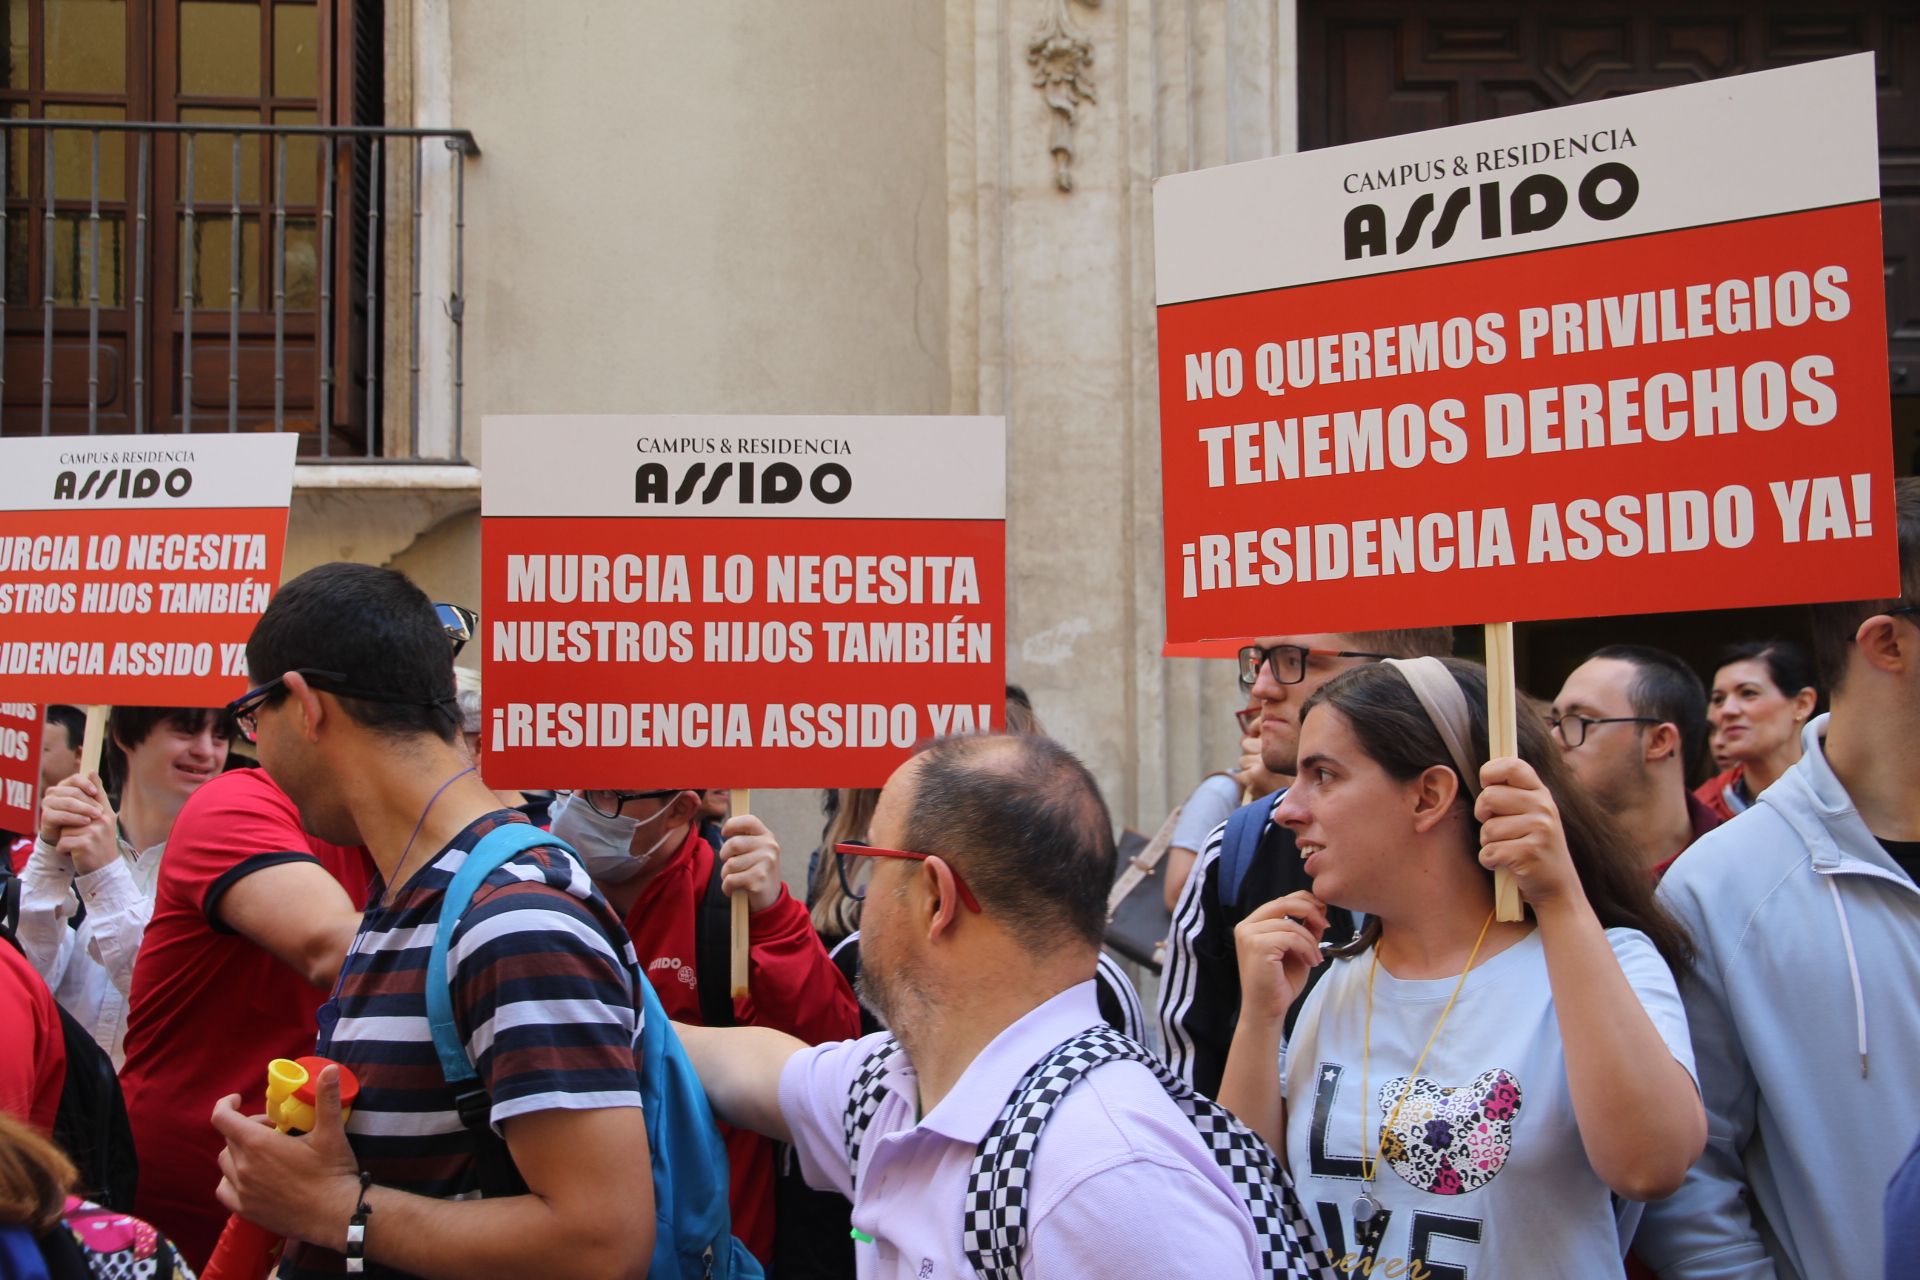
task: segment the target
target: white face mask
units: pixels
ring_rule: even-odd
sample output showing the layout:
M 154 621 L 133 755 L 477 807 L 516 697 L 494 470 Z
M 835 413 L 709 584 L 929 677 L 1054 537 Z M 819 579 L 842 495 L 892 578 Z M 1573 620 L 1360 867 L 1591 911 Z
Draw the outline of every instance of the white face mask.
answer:
M 592 878 L 602 883 L 619 883 L 632 879 L 645 869 L 675 831 L 671 826 L 642 854 L 632 854 L 631 845 L 642 820 L 624 816 L 607 818 L 596 811 L 577 794 L 567 799 L 554 816 L 551 828 L 552 834 L 564 840 L 580 854 Z

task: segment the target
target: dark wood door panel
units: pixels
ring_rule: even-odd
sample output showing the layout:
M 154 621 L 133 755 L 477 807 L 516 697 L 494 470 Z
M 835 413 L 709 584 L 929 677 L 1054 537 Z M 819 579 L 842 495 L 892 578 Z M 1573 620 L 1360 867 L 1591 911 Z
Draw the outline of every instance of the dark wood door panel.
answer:
M 1834 3 L 1688 3 L 1684 0 L 1622 0 L 1563 3 L 1513 0 L 1300 0 L 1301 145 L 1310 148 L 1366 140 L 1864 51 L 1876 54 L 1891 383 L 1895 394 L 1920 395 L 1920 8 L 1910 0 L 1840 0 Z

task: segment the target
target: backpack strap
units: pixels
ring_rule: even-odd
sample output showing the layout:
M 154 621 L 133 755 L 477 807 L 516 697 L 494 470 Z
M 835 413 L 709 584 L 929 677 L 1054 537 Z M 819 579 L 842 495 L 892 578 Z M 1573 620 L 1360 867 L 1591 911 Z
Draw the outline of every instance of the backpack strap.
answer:
M 724 865 L 716 847 L 710 877 L 697 901 L 695 915 L 695 976 L 702 1021 L 706 1027 L 732 1027 L 736 1022 L 730 987 L 731 904 L 721 886 Z
M 850 1167 L 850 1193 L 857 1190 L 859 1155 L 865 1134 L 876 1112 L 883 1093 L 882 1080 L 889 1065 L 899 1050 L 898 1042 L 889 1035 L 868 1058 L 855 1078 L 843 1118 L 844 1137 Z
M 1274 807 L 1285 793 L 1283 789 L 1236 809 L 1226 821 L 1219 858 L 1219 903 L 1230 911 L 1238 901 L 1255 856 L 1268 827 Z
M 22 887 L 20 877 L 8 871 L 0 874 L 0 935 L 17 946 L 17 926 L 20 910 Z
M 555 846 L 577 860 L 578 856 L 568 843 L 528 823 L 510 822 L 498 825 L 483 836 L 459 867 L 443 897 L 424 982 L 427 1016 L 434 1046 L 445 1079 L 454 1089 L 456 1110 L 463 1125 L 475 1135 L 483 1192 L 498 1194 L 519 1182 L 503 1140 L 491 1130 L 489 1097 L 457 1029 L 451 994 L 447 957 L 453 935 L 479 887 L 491 873 L 530 847 Z
M 1261 1274 L 1286 1280 L 1335 1280 L 1330 1262 L 1319 1246 L 1286 1172 L 1280 1169 L 1266 1144 L 1216 1103 L 1194 1092 L 1147 1049 L 1106 1026 L 1086 1030 L 1056 1047 L 1028 1072 L 979 1147 L 970 1170 L 963 1220 L 963 1247 L 974 1270 L 986 1280 L 1015 1280 L 1022 1275 L 1020 1261 L 1029 1243 L 1027 1223 L 1034 1157 L 1042 1129 L 1054 1108 L 1088 1071 L 1112 1061 L 1133 1061 L 1147 1067 L 1186 1116 L 1247 1207 L 1262 1256 Z

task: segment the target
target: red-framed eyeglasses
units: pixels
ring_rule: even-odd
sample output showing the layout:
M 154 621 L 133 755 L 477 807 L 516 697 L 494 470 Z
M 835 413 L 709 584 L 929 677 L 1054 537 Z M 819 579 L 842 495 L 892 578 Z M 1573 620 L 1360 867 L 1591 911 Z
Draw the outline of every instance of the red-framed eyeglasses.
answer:
M 851 841 L 835 844 L 836 866 L 844 893 L 858 901 L 864 901 L 867 887 L 863 882 L 856 888 L 843 860 L 849 857 L 881 857 L 923 861 L 936 855 L 871 846 L 863 842 Z M 982 907 L 951 862 L 942 858 L 954 880 L 956 889 L 964 905 L 977 915 L 983 913 Z

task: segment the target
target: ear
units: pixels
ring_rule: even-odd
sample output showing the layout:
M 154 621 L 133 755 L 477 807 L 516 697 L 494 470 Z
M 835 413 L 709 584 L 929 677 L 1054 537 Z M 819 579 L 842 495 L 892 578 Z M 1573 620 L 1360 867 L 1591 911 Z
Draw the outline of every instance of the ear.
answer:
M 1644 735 L 1643 758 L 1651 763 L 1678 757 L 1682 743 L 1681 735 L 1677 726 L 1670 722 L 1662 722 L 1655 725 Z
M 317 741 L 322 726 L 327 718 L 326 709 L 316 692 L 298 671 L 289 671 L 284 676 L 283 683 L 289 694 L 289 702 L 299 709 L 301 735 L 311 741 Z
M 1800 724 L 1811 718 L 1817 705 L 1818 695 L 1815 689 L 1808 687 L 1800 690 L 1791 700 L 1793 715 L 1796 724 Z
M 1423 833 L 1433 830 L 1452 812 L 1461 793 L 1461 781 L 1458 774 L 1451 768 L 1437 765 L 1428 768 L 1410 784 L 1413 807 L 1412 814 L 1415 830 Z
M 701 806 L 701 795 L 695 791 L 687 790 L 679 793 L 669 802 L 665 809 L 668 824 L 672 826 L 685 825 L 696 817 Z
M 1856 631 L 1855 651 L 1859 658 L 1878 671 L 1894 673 L 1912 666 L 1916 660 L 1916 631 L 1899 626 L 1897 620 L 1886 614 L 1878 614 L 1864 621 Z
M 934 941 L 950 933 L 966 909 L 960 897 L 952 868 L 939 856 L 930 856 L 921 863 L 920 872 L 927 897 L 928 917 L 926 927 L 929 941 Z

